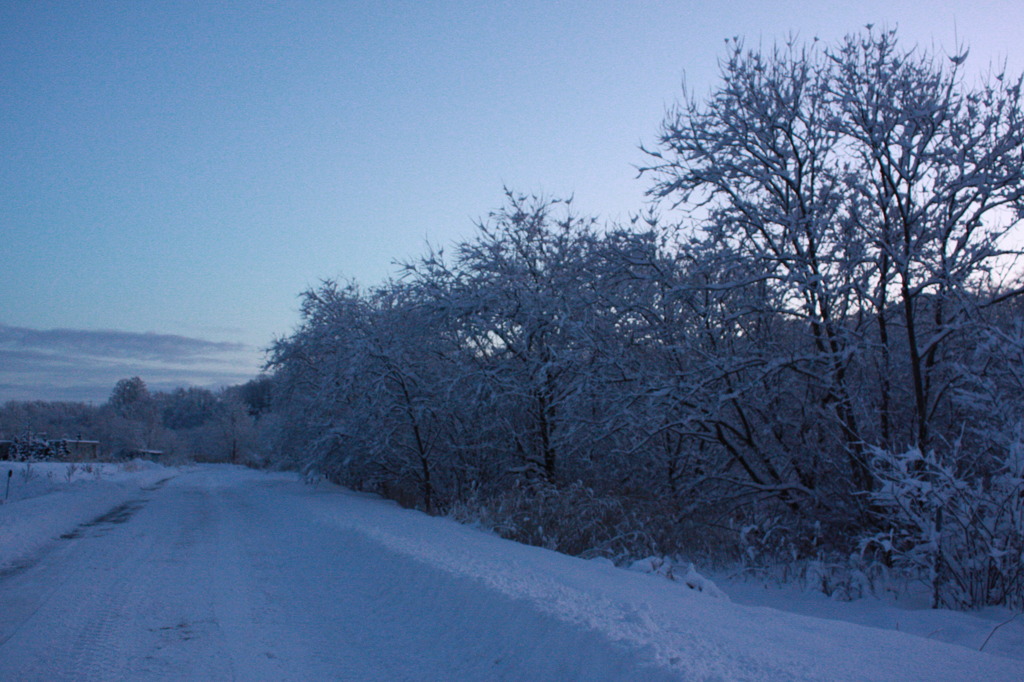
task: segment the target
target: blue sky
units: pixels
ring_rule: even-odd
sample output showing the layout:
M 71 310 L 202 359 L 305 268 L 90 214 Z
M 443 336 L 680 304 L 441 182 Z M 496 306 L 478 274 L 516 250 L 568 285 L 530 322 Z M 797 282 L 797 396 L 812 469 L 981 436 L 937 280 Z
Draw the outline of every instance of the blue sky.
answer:
M 325 277 L 352 277 L 369 285 L 394 273 L 393 262 L 472 233 L 472 223 L 502 203 L 502 187 L 576 198 L 578 209 L 613 221 L 643 207 L 645 182 L 635 178 L 639 143 L 653 141 L 665 109 L 678 98 L 683 77 L 699 93 L 713 85 L 724 39 L 736 35 L 766 45 L 793 32 L 831 42 L 869 22 L 899 27 L 902 41 L 952 51 L 957 37 L 971 45 L 970 68 L 977 72 L 1004 57 L 1015 74 L 1024 68 L 1024 2 L 864 2 L 835 8 L 821 2 L 309 2 L 0 2 L 0 244 L 0 398 L 103 399 L 117 379 L 137 373 L 159 388 L 182 383 L 217 385 L 239 382 L 258 371 L 264 347 L 298 323 L 298 293 Z

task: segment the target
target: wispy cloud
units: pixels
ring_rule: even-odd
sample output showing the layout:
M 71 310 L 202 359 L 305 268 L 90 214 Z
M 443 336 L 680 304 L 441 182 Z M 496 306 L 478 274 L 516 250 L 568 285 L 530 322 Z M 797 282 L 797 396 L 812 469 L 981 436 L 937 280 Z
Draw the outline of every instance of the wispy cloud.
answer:
M 184 385 L 219 386 L 245 381 L 257 371 L 260 357 L 258 350 L 241 343 L 218 342 L 176 335 L 128 332 L 115 330 L 35 329 L 0 325 L 0 400 L 23 400 L 30 399 L 103 401 L 118 379 L 136 375 L 141 376 L 155 390 Z
M 150 360 L 179 361 L 211 353 L 237 352 L 248 348 L 244 344 L 217 342 L 175 335 L 148 333 L 137 333 L 113 330 L 84 330 L 66 329 L 40 330 L 0 325 L 0 349 L 28 349 L 104 357 L 115 356 L 128 356 Z

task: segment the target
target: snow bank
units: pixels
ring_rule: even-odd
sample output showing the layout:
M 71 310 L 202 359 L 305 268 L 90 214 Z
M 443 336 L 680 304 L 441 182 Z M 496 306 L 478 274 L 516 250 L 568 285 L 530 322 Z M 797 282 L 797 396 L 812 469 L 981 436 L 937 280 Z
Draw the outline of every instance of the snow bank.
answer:
M 655 575 L 669 580 L 675 581 L 689 589 L 703 593 L 709 596 L 728 601 L 729 597 L 712 581 L 698 572 L 693 563 L 687 562 L 683 564 L 677 563 L 666 557 L 651 556 L 634 562 L 629 566 L 629 570 Z
M 1024 661 L 1024 618 L 1004 608 L 991 607 L 975 612 L 961 612 L 930 608 L 930 591 L 923 584 L 917 597 L 905 586 L 899 592 L 907 596 L 885 600 L 870 596 L 851 601 L 840 601 L 818 592 L 803 589 L 796 585 L 778 585 L 721 575 L 716 577 L 716 582 L 735 603 L 773 608 L 812 617 L 843 621 L 876 628 L 906 633 L 966 648 L 975 651 L 982 650 L 986 653 Z
M 1024 663 L 893 631 L 787 613 L 771 608 L 742 606 L 714 596 L 713 582 L 703 579 L 704 592 L 688 588 L 683 581 L 670 581 L 499 539 L 445 519 L 432 518 L 371 497 L 324 486 L 307 498 L 311 518 L 368 536 L 395 555 L 417 562 L 427 569 L 468 580 L 498 596 L 531 606 L 538 622 L 554 619 L 580 631 L 599 635 L 607 646 L 630 649 L 639 660 L 666 674 L 686 679 L 960 680 L 982 677 L 991 680 L 1024 680 Z
M 228 660 L 238 679 L 331 679 L 341 671 L 357 679 L 470 679 L 901 680 L 1024 680 L 1024 662 L 889 629 L 809 617 L 759 605 L 736 591 L 730 601 L 717 594 L 733 586 L 709 580 L 688 566 L 651 558 L 632 571 L 518 544 L 450 521 L 399 508 L 396 504 L 329 485 L 307 486 L 287 474 L 257 472 L 224 465 L 175 470 L 149 467 L 129 472 L 114 469 L 63 482 L 60 469 L 25 483 L 25 494 L 0 507 L 0 562 L 58 546 L 106 555 L 111 541 L 143 564 L 126 561 L 112 579 L 106 567 L 79 586 L 95 600 L 82 605 L 79 622 L 101 622 L 116 635 L 109 640 L 118 669 L 129 670 L 145 647 L 133 646 L 183 622 L 208 624 L 209 637 L 182 640 L 172 652 L 161 639 L 160 651 L 199 679 L 192 647 L 200 647 L 214 663 Z M 119 504 L 149 496 L 150 502 L 121 532 L 88 542 L 58 544 L 51 540 Z M 92 613 L 108 601 L 111 594 L 121 599 L 113 616 Z M 951 629 L 963 621 L 932 612 Z M 10 579 L 6 586 L 35 575 L 30 571 Z M 103 591 L 90 590 L 94 580 L 106 581 Z M 176 479 L 160 489 L 156 483 L 177 473 Z M 150 620 L 150 612 L 168 614 L 164 620 Z M 136 591 L 125 597 L 124 584 Z M 782 596 L 771 603 L 787 606 Z
M 117 464 L 110 463 L 0 462 L 0 576 L 26 565 L 50 541 L 139 494 L 140 490 L 175 475 L 176 471 L 148 461 L 136 460 Z

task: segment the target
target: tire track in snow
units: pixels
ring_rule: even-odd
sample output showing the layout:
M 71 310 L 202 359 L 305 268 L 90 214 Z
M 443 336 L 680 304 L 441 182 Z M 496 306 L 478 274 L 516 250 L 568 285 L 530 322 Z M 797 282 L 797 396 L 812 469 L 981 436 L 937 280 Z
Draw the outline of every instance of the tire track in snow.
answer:
M 139 582 L 131 568 L 150 551 L 150 541 L 119 542 L 118 531 L 125 536 L 132 534 L 129 523 L 147 504 L 160 484 L 146 488 L 147 495 L 117 504 L 60 536 L 35 555 L 4 585 L 20 603 L 13 604 L 13 622 L 9 621 L 0 646 L 9 651 L 10 647 L 33 649 L 40 639 L 48 644 L 46 656 L 38 657 L 11 679 L 72 680 L 117 678 L 121 669 L 118 651 L 125 639 L 125 628 L 138 597 Z M 3 671 L 9 655 L 0 649 L 0 678 L 5 678 Z
M 60 679 L 74 680 L 79 679 L 99 680 L 120 678 L 119 658 L 117 654 L 119 644 L 123 642 L 122 630 L 126 619 L 124 594 L 111 594 L 108 588 L 95 593 L 88 606 L 89 619 L 85 627 L 78 634 L 68 654 L 62 662 Z
M 60 665 L 59 679 L 72 680 L 106 680 L 123 678 L 124 657 L 120 654 L 126 643 L 134 639 L 131 627 L 135 611 L 143 596 L 144 576 L 139 571 L 153 552 L 156 539 L 136 532 L 129 524 L 153 498 L 127 500 L 79 527 L 79 533 L 71 539 L 80 543 L 92 543 L 95 554 L 94 570 L 82 574 L 84 589 L 79 590 L 78 622 L 82 623 Z

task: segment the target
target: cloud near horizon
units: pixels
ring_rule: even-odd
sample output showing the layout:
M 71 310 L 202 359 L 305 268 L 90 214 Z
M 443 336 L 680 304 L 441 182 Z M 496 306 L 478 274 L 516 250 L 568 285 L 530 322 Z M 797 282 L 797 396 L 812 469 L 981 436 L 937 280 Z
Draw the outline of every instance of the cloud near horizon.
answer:
M 100 402 L 105 401 L 117 380 L 131 376 L 141 376 L 152 390 L 167 390 L 180 386 L 216 387 L 241 383 L 255 376 L 259 369 L 259 350 L 242 343 L 220 342 L 169 334 L 139 333 L 114 330 L 88 330 L 66 329 L 39 330 L 0 324 L 0 402 L 10 400 L 42 400 Z

